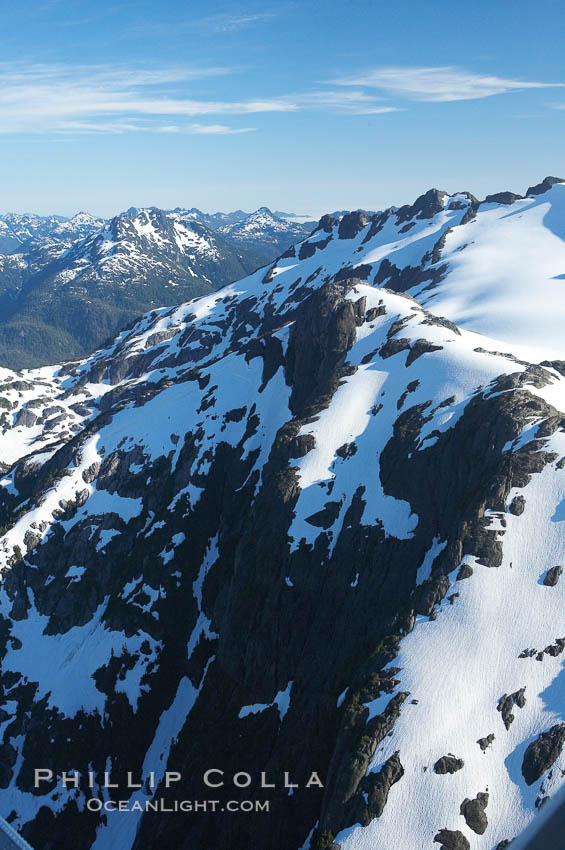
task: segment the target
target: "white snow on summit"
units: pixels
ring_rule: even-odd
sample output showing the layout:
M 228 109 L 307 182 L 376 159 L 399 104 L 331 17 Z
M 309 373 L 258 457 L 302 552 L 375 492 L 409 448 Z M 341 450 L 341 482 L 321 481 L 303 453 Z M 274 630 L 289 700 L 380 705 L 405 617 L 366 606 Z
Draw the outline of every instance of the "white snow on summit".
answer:
M 494 204 L 481 205 L 476 219 L 448 233 L 441 260 L 449 263 L 449 275 L 429 293 L 409 290 L 427 308 L 456 322 L 459 326 L 480 332 L 508 343 L 520 343 L 537 350 L 538 357 L 558 357 L 563 355 L 563 332 L 565 317 L 565 182 L 539 196 L 515 201 L 509 208 Z

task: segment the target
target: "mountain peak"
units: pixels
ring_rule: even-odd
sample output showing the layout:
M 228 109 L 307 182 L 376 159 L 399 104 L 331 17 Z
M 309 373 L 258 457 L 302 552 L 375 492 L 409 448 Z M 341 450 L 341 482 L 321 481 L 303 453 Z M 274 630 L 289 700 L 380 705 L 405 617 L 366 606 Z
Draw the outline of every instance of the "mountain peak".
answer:
M 542 194 L 549 190 L 553 185 L 565 182 L 565 179 L 551 176 L 546 176 L 542 182 L 534 186 L 527 188 L 526 196 Z

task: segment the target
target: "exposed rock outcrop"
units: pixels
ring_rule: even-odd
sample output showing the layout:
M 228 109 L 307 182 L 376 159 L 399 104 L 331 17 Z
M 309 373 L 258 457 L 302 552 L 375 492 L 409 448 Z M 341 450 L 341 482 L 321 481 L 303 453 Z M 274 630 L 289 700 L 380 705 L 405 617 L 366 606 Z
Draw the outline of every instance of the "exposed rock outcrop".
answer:
M 511 712 L 514 707 L 523 708 L 526 703 L 525 692 L 526 688 L 524 687 L 519 690 L 509 695 L 505 695 L 501 697 L 497 705 L 497 710 L 501 713 L 504 724 L 507 730 L 515 719 L 515 715 Z
M 556 586 L 562 574 L 563 570 L 563 566 L 557 565 L 559 566 L 554 566 L 548 570 L 543 580 L 543 584 L 546 586 L 552 587 Z
M 433 769 L 436 774 L 452 774 L 462 769 L 464 765 L 464 761 L 451 754 L 443 756 L 435 763 Z
M 441 844 L 440 850 L 470 850 L 470 844 L 466 837 L 458 830 L 441 829 L 434 837 L 434 842 L 437 842 Z
M 529 744 L 524 754 L 522 766 L 522 774 L 527 784 L 531 785 L 539 779 L 554 763 L 561 753 L 565 742 L 565 724 L 556 724 L 548 730 L 540 734 L 537 739 Z
M 460 809 L 460 813 L 464 818 L 468 827 L 473 830 L 476 834 L 481 835 L 485 832 L 488 826 L 488 819 L 486 813 L 486 809 L 489 799 L 489 793 L 481 792 L 473 799 L 466 798 L 462 803 Z

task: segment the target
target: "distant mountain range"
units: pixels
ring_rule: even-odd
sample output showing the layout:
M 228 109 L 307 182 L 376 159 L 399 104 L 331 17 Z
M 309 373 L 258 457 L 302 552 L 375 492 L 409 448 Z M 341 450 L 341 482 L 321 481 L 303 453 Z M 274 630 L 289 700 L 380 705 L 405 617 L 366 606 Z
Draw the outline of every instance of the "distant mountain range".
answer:
M 274 250 L 276 255 L 280 255 L 292 245 L 304 239 L 311 231 L 316 223 L 307 225 L 294 222 L 290 219 L 283 219 L 272 214 L 268 208 L 262 207 L 255 212 L 238 221 L 223 224 L 218 227 L 216 232 L 220 234 L 231 244 L 236 248 L 243 262 L 255 269 L 272 262 Z
M 107 221 L 82 212 L 68 219 L 57 216 L 18 215 L 10 213 L 0 216 L 0 364 L 14 368 L 28 367 L 84 356 L 149 309 L 168 306 L 217 289 L 269 263 L 312 230 L 312 226 L 283 219 L 264 207 L 253 213 L 204 213 L 194 208 L 166 211 L 155 208 L 132 208 Z
M 71 244 L 75 239 L 83 238 L 102 227 L 105 223 L 104 219 L 97 218 L 85 212 L 79 212 L 71 218 L 65 218 L 57 215 L 47 216 L 41 216 L 33 214 L 24 214 L 8 213 L 0 215 L 0 254 L 11 254 L 29 250 L 30 247 L 35 247 L 39 244 Z

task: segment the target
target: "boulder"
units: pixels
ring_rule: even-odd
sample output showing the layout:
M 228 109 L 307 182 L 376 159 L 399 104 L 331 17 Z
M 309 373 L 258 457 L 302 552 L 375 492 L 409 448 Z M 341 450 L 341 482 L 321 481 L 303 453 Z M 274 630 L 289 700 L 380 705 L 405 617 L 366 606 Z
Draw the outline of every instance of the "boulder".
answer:
M 522 773 L 527 785 L 531 785 L 539 779 L 545 771 L 552 766 L 561 753 L 565 742 L 565 723 L 555 725 L 548 730 L 540 734 L 537 739 L 529 744 L 524 754 L 522 766 Z
M 464 761 L 451 754 L 441 757 L 434 765 L 434 772 L 437 774 L 452 774 L 462 769 L 464 765 Z

